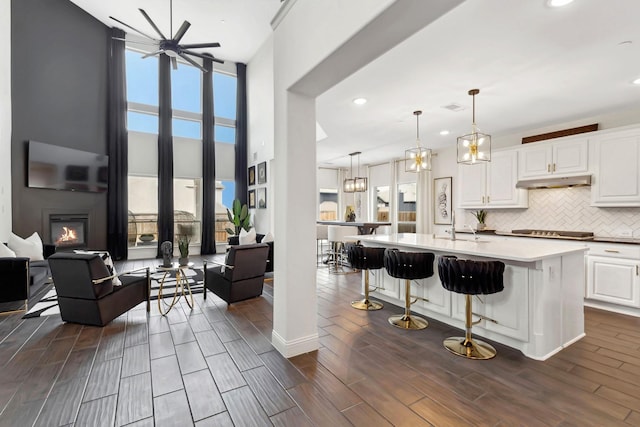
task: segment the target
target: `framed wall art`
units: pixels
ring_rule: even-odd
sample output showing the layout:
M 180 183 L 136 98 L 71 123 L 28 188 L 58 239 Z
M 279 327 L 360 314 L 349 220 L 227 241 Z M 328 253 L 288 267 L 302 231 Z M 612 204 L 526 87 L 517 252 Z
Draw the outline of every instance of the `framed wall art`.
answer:
M 453 207 L 452 198 L 452 177 L 443 177 L 441 178 L 435 178 L 433 191 L 434 197 L 434 224 L 448 225 L 452 223 L 452 211 Z
M 268 208 L 267 207 L 267 198 L 266 193 L 267 195 L 266 187 L 261 187 L 257 189 L 257 208 L 262 209 Z
M 256 190 L 249 190 L 248 195 L 248 208 L 256 208 Z
M 263 162 L 258 164 L 257 169 L 257 183 L 260 184 L 265 184 L 267 181 L 266 170 L 266 166 L 267 168 L 266 162 Z
M 255 166 L 252 166 L 248 168 L 248 185 L 251 186 L 256 184 L 256 170 Z

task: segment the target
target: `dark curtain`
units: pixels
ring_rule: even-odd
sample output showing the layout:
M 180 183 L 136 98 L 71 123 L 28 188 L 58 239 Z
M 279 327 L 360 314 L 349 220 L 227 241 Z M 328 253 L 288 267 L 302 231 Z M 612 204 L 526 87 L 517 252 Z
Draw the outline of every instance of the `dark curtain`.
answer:
M 246 87 L 246 65 L 241 63 L 237 63 L 237 101 L 236 124 L 235 161 L 235 197 L 240 200 L 242 204 L 247 203 L 247 192 L 248 188 L 247 183 L 247 143 L 247 110 Z
M 109 38 L 108 93 L 108 142 L 107 153 L 109 157 L 107 205 L 107 248 L 114 260 L 126 260 L 128 255 L 128 199 L 127 186 L 128 164 L 127 102 L 126 95 L 126 83 L 125 42 L 121 40 L 115 40 L 114 37 L 124 39 L 126 32 L 112 27 Z
M 203 66 L 207 70 L 203 75 L 203 93 L 202 95 L 203 127 L 203 200 L 201 250 L 202 255 L 216 253 L 215 229 L 215 205 L 216 185 L 215 152 L 214 110 L 213 89 L 213 80 L 212 61 L 209 59 L 203 59 Z
M 168 241 L 173 245 L 174 237 L 174 208 L 173 185 L 173 147 L 171 93 L 171 65 L 170 58 L 165 54 L 160 54 L 159 59 L 159 122 L 158 145 L 158 245 L 157 258 L 163 258 L 160 248 L 161 242 Z

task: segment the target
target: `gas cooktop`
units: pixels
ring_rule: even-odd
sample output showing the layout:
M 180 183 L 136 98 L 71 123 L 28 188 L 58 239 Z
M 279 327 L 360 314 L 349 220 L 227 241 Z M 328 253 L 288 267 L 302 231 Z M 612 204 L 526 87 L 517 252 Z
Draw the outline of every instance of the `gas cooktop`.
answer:
M 580 240 L 590 240 L 594 238 L 594 232 L 572 231 L 541 230 L 535 229 L 515 229 L 517 230 L 512 230 L 511 234 L 514 235 L 530 237 L 553 238 L 565 239 Z

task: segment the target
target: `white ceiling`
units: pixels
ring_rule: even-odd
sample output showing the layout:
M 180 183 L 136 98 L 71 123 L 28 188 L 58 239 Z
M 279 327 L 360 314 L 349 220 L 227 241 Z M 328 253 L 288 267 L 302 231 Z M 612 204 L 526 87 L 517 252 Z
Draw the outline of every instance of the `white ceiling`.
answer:
M 349 166 L 349 152 L 362 151 L 361 164 L 375 163 L 404 156 L 404 150 L 416 145 L 416 121 L 412 111 L 423 110 L 420 120 L 420 137 L 422 144 L 432 148 L 455 147 L 456 137 L 471 132 L 472 97 L 468 95 L 468 89 L 479 88 L 481 93 L 476 96 L 476 122 L 482 131 L 496 137 L 583 119 L 606 113 L 640 108 L 640 87 L 630 83 L 640 75 L 640 0 L 577 0 L 564 8 L 554 9 L 547 6 L 545 0 L 468 0 L 400 45 L 326 92 L 317 99 L 317 121 L 329 137 L 317 143 L 317 163 Z M 455 113 L 441 107 L 454 103 L 464 106 L 465 110 Z M 356 97 L 367 97 L 368 104 L 359 107 L 351 102 Z M 447 137 L 439 134 L 443 128 L 452 132 Z
M 476 98 L 476 121 L 483 132 L 499 137 L 610 113 L 640 108 L 640 87 L 630 83 L 640 76 L 640 0 L 579 0 L 561 9 L 548 8 L 545 0 L 469 0 L 317 98 L 317 121 L 328 136 L 317 144 L 318 164 L 349 166 L 349 152 L 362 151 L 361 164 L 375 163 L 402 157 L 405 149 L 415 145 L 416 125 L 413 110 L 424 110 L 420 120 L 420 135 L 423 145 L 436 149 L 455 145 L 455 137 L 470 132 L 472 100 L 467 91 L 479 87 L 480 93 Z M 270 22 L 281 5 L 280 0 L 174 0 L 174 33 L 185 18 L 193 24 L 183 39 L 184 43 L 219 41 L 223 47 L 205 50 L 224 60 L 248 62 L 271 32 Z M 114 25 L 111 15 L 147 33 L 154 32 L 137 9 L 143 8 L 165 33 L 169 33 L 169 0 L 112 0 L 105 2 L 90 0 L 70 0 L 109 26 Z M 441 107 L 454 103 L 464 106 L 464 111 L 452 112 Z M 366 97 L 369 103 L 359 107 L 351 102 L 355 97 Z M 447 136 L 438 135 L 443 128 L 452 132 Z

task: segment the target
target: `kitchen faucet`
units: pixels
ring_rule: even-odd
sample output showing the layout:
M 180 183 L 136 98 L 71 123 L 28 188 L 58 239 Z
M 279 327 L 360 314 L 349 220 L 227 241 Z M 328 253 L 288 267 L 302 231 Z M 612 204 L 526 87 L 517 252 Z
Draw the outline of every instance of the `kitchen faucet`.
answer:
M 465 223 L 465 227 L 469 228 L 473 234 L 474 236 L 474 240 L 478 241 L 478 237 L 475 231 L 470 225 L 466 224 Z
M 452 222 L 450 234 L 451 234 L 451 240 L 454 241 L 456 240 L 455 233 L 455 210 L 454 212 L 452 208 L 451 217 L 452 215 Z

